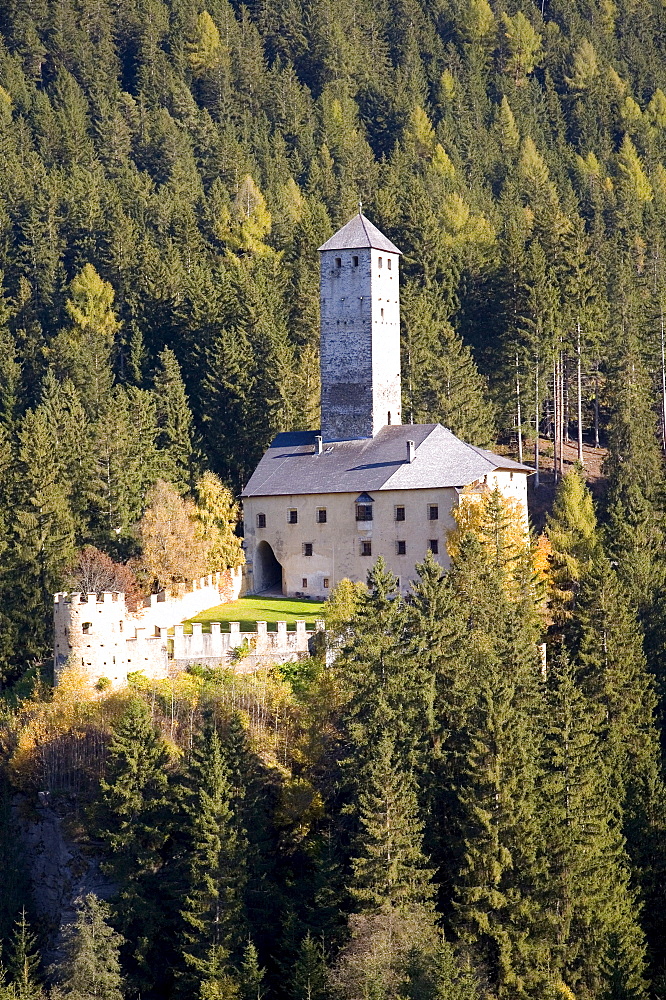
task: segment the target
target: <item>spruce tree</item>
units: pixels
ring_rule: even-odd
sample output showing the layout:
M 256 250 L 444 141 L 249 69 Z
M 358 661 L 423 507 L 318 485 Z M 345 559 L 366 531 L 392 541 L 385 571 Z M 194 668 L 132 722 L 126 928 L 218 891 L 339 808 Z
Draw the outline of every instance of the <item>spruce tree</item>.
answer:
M 308 932 L 301 942 L 296 962 L 294 963 L 289 985 L 289 996 L 294 1000 L 328 1000 L 329 996 L 328 980 L 322 945 Z
M 36 937 L 30 928 L 24 906 L 15 922 L 8 949 L 8 972 L 17 996 L 21 1000 L 31 1000 L 34 995 L 40 992 L 38 977 L 40 958 Z
M 190 411 L 179 364 L 173 351 L 166 347 L 159 356 L 160 363 L 153 380 L 156 406 L 156 415 L 158 432 L 156 444 L 160 452 L 160 462 L 163 478 L 171 482 L 182 493 L 187 492 L 191 484 L 192 448 L 192 415 Z
M 587 991 L 592 995 L 644 997 L 645 944 L 638 920 L 640 910 L 635 890 L 631 887 L 629 866 L 621 833 L 617 825 L 615 802 L 611 790 L 613 763 L 606 760 L 602 729 L 603 712 L 577 685 L 567 657 L 562 651 L 550 664 L 546 702 L 544 752 L 544 819 L 545 855 L 548 865 L 544 886 L 550 953 L 549 964 L 573 992 Z
M 592 497 L 585 484 L 582 473 L 579 469 L 574 469 L 565 476 L 559 485 L 551 513 L 548 517 L 546 531 L 551 547 L 552 609 L 557 622 L 562 623 L 568 619 L 582 582 L 589 571 L 599 546 L 596 517 Z
M 183 871 L 184 884 L 181 896 L 182 952 L 181 990 L 185 993 L 228 973 L 234 961 L 239 961 L 244 921 L 243 903 L 244 861 L 239 849 L 239 841 L 232 808 L 229 776 L 219 736 L 215 731 L 206 731 L 195 742 L 183 781 L 181 794 L 183 811 L 181 835 L 184 844 Z
M 75 920 L 65 929 L 65 960 L 58 966 L 57 975 L 62 995 L 73 1000 L 123 1000 L 123 979 L 121 973 L 119 954 L 123 939 L 109 924 L 109 906 L 91 893 L 76 901 L 77 909 Z
M 154 728 L 146 704 L 134 697 L 114 728 L 109 748 L 106 777 L 101 782 L 101 799 L 97 827 L 108 849 L 108 870 L 119 881 L 119 889 L 114 905 L 120 930 L 127 942 L 140 983 L 148 975 L 155 948 L 159 948 L 161 931 L 166 917 L 160 902 L 159 881 L 164 860 L 163 851 L 169 835 L 167 787 L 169 756 L 163 740 Z

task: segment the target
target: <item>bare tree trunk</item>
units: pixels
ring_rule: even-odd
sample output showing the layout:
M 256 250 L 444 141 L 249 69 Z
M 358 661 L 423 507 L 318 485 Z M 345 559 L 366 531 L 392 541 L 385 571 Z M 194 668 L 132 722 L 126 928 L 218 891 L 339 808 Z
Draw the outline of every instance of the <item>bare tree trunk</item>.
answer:
M 578 461 L 583 465 L 583 438 L 582 415 L 582 372 L 581 349 L 581 330 L 580 319 L 577 322 L 577 419 L 578 441 Z
M 539 360 L 537 355 L 535 367 L 535 441 L 534 460 L 536 473 L 535 476 L 535 484 L 538 488 L 540 484 L 539 477 L 539 460 L 540 456 L 539 447 L 539 434 L 540 430 L 539 411 Z
M 566 352 L 561 355 L 562 389 L 562 396 L 563 404 L 562 411 L 563 433 L 563 440 L 569 443 L 570 439 L 569 428 L 570 423 L 569 400 L 569 375 L 568 356 Z
M 564 354 L 560 351 L 560 445 L 559 449 L 560 469 L 560 479 L 563 478 L 565 466 L 564 457 L 565 427 L 565 365 L 566 363 Z
M 595 369 L 595 392 L 594 415 L 594 446 L 596 450 L 600 447 L 599 430 L 599 362 L 597 357 Z
M 662 303 L 660 312 L 661 350 L 661 367 L 662 389 L 662 436 L 663 448 L 666 453 L 666 375 L 665 352 L 665 339 L 664 318 L 663 305 Z
M 516 366 L 516 394 L 517 416 L 518 443 L 519 463 L 523 463 L 522 423 L 521 402 L 519 368 L 518 357 L 517 353 L 515 358 Z
M 559 424 L 558 388 L 557 355 L 554 356 L 553 377 L 553 461 L 554 481 L 556 484 L 558 477 L 558 422 Z

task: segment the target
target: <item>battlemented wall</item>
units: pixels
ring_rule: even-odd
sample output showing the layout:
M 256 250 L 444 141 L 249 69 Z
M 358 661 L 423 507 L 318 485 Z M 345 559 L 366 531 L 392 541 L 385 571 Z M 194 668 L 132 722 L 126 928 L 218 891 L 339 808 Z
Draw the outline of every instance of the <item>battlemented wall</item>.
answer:
M 114 687 L 126 684 L 128 672 L 140 671 L 150 677 L 164 678 L 169 675 L 170 665 L 168 631 L 176 625 L 216 605 L 236 600 L 241 593 L 243 573 L 240 567 L 194 580 L 183 594 L 174 594 L 165 590 L 146 599 L 144 606 L 133 612 L 128 611 L 123 593 L 57 593 L 54 598 L 54 673 L 56 682 L 68 661 L 85 671 L 93 685 L 105 677 Z

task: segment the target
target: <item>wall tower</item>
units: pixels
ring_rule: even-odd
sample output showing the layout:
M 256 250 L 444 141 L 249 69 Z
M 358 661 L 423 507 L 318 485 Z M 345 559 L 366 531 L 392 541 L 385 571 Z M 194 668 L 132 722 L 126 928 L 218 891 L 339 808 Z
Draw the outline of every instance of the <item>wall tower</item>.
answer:
M 399 259 L 402 252 L 360 212 L 320 247 L 321 369 L 321 428 L 323 440 L 330 441 L 372 438 L 384 425 L 401 423 Z

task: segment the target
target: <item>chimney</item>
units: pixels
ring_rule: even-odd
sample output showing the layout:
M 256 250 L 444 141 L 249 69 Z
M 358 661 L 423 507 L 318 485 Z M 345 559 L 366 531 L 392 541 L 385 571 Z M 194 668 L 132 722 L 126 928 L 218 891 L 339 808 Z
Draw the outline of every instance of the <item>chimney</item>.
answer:
M 323 440 L 321 435 L 315 435 L 315 442 L 314 455 L 321 455 L 323 448 Z
M 407 461 L 410 465 L 414 461 L 415 455 L 415 443 L 411 440 L 407 440 L 406 444 L 407 446 Z

